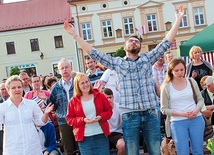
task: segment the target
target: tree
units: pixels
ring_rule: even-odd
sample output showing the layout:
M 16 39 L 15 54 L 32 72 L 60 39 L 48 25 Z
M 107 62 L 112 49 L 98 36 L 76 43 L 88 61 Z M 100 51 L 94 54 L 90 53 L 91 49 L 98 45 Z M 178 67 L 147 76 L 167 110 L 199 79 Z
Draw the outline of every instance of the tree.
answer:
M 17 67 L 13 68 L 11 68 L 10 71 L 10 76 L 15 75 L 19 75 L 20 71 L 21 70 Z
M 114 53 L 114 57 L 122 57 L 126 56 L 126 53 L 123 47 L 122 47 L 118 49 L 117 48 L 115 55 Z

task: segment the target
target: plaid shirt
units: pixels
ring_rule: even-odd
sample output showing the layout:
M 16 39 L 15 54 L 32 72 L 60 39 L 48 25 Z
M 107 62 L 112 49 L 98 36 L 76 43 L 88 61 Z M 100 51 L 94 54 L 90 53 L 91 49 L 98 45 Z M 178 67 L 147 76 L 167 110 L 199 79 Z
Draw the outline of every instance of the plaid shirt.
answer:
M 113 57 L 104 53 L 100 52 L 93 48 L 90 54 L 91 58 L 99 62 L 106 67 L 114 70 L 117 72 L 119 81 L 120 105 L 121 108 L 125 108 L 133 110 L 142 110 L 142 111 L 155 108 L 156 103 L 158 103 L 158 99 L 156 95 L 154 82 L 152 77 L 152 66 L 164 53 L 170 46 L 169 40 L 164 39 L 160 44 L 156 46 L 156 48 L 151 51 L 146 53 L 142 53 L 138 58 L 134 60 L 130 60 L 129 58 Z
M 154 64 L 152 67 L 153 78 L 155 79 L 156 78 L 158 82 L 158 83 L 160 86 L 163 82 L 165 78 L 167 70 L 168 65 L 167 64 L 163 64 L 163 65 L 161 69 L 160 71 Z

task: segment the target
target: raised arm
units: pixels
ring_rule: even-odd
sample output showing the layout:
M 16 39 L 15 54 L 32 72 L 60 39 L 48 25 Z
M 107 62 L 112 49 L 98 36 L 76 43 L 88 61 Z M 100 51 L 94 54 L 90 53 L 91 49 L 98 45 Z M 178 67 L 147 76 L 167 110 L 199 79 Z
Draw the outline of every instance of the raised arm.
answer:
M 75 40 L 80 46 L 83 50 L 84 51 L 88 53 L 89 55 L 91 51 L 92 50 L 92 46 L 85 41 L 75 33 L 75 29 L 73 25 L 69 23 L 67 22 L 69 21 L 65 21 L 64 24 L 64 28 Z
M 169 40 L 170 44 L 173 40 L 174 42 L 174 39 L 176 35 L 179 28 L 180 23 L 184 15 L 184 10 L 182 6 L 180 6 L 179 5 L 178 10 L 176 14 L 176 19 L 174 24 L 166 36 L 166 39 Z

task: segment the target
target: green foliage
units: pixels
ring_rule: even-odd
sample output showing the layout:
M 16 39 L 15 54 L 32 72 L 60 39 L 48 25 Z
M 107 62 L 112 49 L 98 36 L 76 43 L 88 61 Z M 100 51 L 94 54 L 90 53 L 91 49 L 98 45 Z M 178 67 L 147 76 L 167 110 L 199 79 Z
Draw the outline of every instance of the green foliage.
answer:
M 10 69 L 10 76 L 15 75 L 19 75 L 20 71 L 21 70 L 17 67 Z
M 126 56 L 126 53 L 123 47 L 122 47 L 118 49 L 117 48 L 115 55 L 114 53 L 114 57 L 122 57 Z

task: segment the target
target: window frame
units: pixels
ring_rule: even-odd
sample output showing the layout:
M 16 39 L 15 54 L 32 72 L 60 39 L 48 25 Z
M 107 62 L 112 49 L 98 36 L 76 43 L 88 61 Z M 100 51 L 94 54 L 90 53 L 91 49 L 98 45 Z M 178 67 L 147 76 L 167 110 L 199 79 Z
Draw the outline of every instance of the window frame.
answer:
M 112 27 L 112 21 L 110 20 L 103 20 L 102 22 L 101 20 L 102 27 L 103 37 L 106 38 L 112 38 L 113 36 L 113 27 L 112 29 L 113 25 Z M 104 21 L 106 25 L 104 27 L 103 23 Z M 109 31 L 109 29 L 110 27 L 111 31 Z M 110 25 L 107 23 L 110 22 Z M 106 33 L 105 31 L 104 29 L 106 29 Z M 111 32 L 111 36 L 110 34 Z M 106 34 L 106 37 L 105 35 Z
M 56 48 L 64 48 L 62 35 L 57 35 L 59 36 L 54 36 L 55 49 Z
M 151 13 L 153 14 L 147 14 L 146 17 L 147 24 L 148 32 L 157 32 L 158 30 L 158 23 L 157 19 L 156 15 L 157 17 L 156 13 Z M 156 26 L 155 24 L 156 27 L 156 29 L 155 31 L 153 22 L 155 22 Z M 151 22 L 151 26 L 152 30 L 150 30 L 149 22 Z M 152 18 L 152 15 L 156 16 L 155 17 L 155 19 Z M 150 16 L 150 19 L 148 19 L 148 16 Z
M 16 54 L 15 45 L 14 41 L 9 41 L 11 42 L 6 42 L 7 55 Z
M 39 51 L 40 51 L 39 45 L 39 41 L 38 38 L 33 38 L 35 39 L 30 39 L 31 50 L 32 52 Z
M 205 24 L 205 18 L 204 7 L 194 7 L 196 8 L 193 8 L 194 13 L 193 11 L 194 18 L 194 22 L 196 26 L 206 25 Z M 200 18 L 201 14 L 203 17 L 203 25 L 201 22 L 201 16 Z M 199 22 L 197 25 L 197 21 L 196 16 L 198 17 L 198 22 Z M 197 9 L 198 11 L 197 13 L 195 13 L 195 9 Z M 199 12 L 199 10 L 201 8 L 202 10 L 202 12 Z
M 89 41 L 87 40 L 92 40 L 93 38 L 92 32 L 91 23 L 81 23 L 81 27 L 82 35 L 83 40 Z M 83 28 L 83 25 L 85 25 L 85 28 Z M 83 31 L 87 31 L 85 33 L 85 35 Z M 87 27 L 88 24 L 90 27 Z M 89 37 L 91 34 L 91 38 Z
M 134 23 L 133 19 L 135 18 L 132 17 L 125 17 L 123 18 L 124 26 L 124 33 L 125 35 L 129 35 L 134 34 Z M 126 24 L 125 19 L 127 19 L 127 23 Z M 130 18 L 132 20 L 130 23 Z M 125 32 L 129 31 L 128 32 L 128 33 Z M 131 27 L 132 24 L 132 29 Z M 127 29 L 126 27 L 127 25 Z

